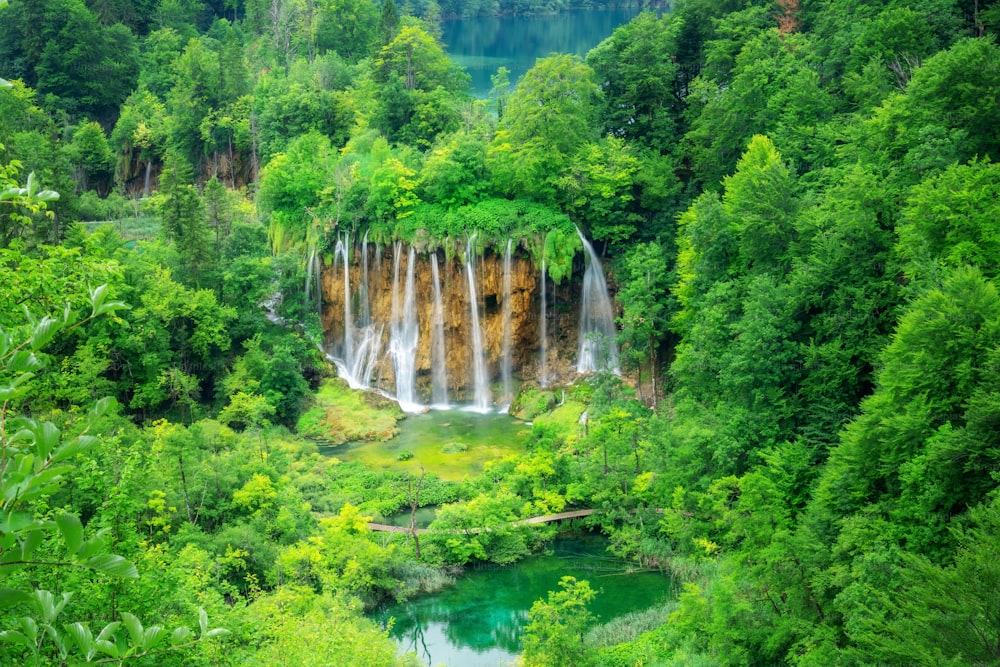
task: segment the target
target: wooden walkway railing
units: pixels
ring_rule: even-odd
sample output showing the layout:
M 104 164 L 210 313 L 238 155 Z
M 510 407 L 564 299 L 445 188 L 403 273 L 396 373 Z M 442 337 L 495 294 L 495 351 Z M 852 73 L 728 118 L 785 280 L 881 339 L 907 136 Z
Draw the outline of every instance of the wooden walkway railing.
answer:
M 556 521 L 585 517 L 599 512 L 599 510 L 589 509 L 583 509 L 547 515 L 533 517 L 512 522 L 508 525 L 515 526 L 541 524 Z M 367 523 L 370 530 L 377 532 L 400 533 L 410 533 L 409 527 L 388 525 L 375 523 Z M 489 528 L 456 529 L 451 531 L 431 531 L 425 528 L 414 529 L 417 534 L 425 534 L 429 532 L 448 532 L 472 534 L 479 533 Z

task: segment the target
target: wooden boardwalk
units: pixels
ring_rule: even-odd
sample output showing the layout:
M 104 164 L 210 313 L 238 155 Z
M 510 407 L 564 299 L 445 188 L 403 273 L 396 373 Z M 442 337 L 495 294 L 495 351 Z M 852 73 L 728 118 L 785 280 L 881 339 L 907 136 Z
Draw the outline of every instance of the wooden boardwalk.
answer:
M 508 525 L 516 526 L 540 524 L 562 520 L 587 517 L 600 511 L 592 509 L 584 509 L 533 517 L 512 522 Z M 409 527 L 396 526 L 374 523 L 367 523 L 370 530 L 377 532 L 400 533 L 410 533 Z M 472 528 L 468 529 L 457 529 L 449 532 L 471 534 L 482 532 L 489 528 Z M 417 534 L 425 534 L 431 532 L 436 532 L 425 528 L 418 528 L 413 531 Z

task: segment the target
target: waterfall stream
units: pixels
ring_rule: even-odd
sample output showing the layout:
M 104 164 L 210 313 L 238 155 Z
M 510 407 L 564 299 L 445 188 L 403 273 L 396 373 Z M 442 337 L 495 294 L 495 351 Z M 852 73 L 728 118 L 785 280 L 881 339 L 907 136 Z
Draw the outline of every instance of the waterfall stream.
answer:
M 432 374 L 432 402 L 435 407 L 448 407 L 448 400 L 444 329 L 444 318 L 437 253 L 430 253 L 433 287 L 433 310 L 432 317 L 433 321 L 431 358 Z
M 397 241 L 394 251 L 393 311 L 390 346 L 394 365 L 396 389 L 396 398 L 403 410 L 407 412 L 418 412 L 423 409 L 417 398 L 415 387 L 416 371 L 416 357 L 419 333 L 417 318 L 415 287 L 415 249 L 411 247 L 408 255 L 405 290 L 402 305 L 399 301 L 399 268 L 402 245 Z
M 440 250 L 419 254 L 416 248 L 398 241 L 387 247 L 369 244 L 368 233 L 354 243 L 346 232 L 336 235 L 330 274 L 334 291 L 328 293 L 327 304 L 336 303 L 336 313 L 326 312 L 334 320 L 330 355 L 340 374 L 355 389 L 377 388 L 396 399 L 407 413 L 449 407 L 456 391 L 465 392 L 470 409 L 486 413 L 493 409 L 494 398 L 502 411 L 510 408 L 517 380 L 527 370 L 521 366 L 533 351 L 525 348 L 521 326 L 537 326 L 537 380 L 543 388 L 566 379 L 553 370 L 549 348 L 565 341 L 566 316 L 555 309 L 544 256 L 538 281 L 540 311 L 537 320 L 522 308 L 529 291 L 520 272 L 527 265 L 515 262 L 516 240 L 508 239 L 503 249 L 481 260 L 477 255 L 475 233 L 466 238 L 465 255 L 455 263 L 455 277 L 464 269 L 465 281 L 450 282 Z M 580 302 L 576 368 L 579 374 L 605 370 L 619 373 L 614 313 L 601 263 L 590 242 L 577 230 L 587 257 Z M 320 248 L 314 245 L 307 250 L 304 292 L 307 299 L 323 302 L 319 284 Z M 467 331 L 465 339 L 446 339 L 446 334 L 460 329 Z M 394 382 L 394 386 L 382 384 L 382 378 Z M 465 371 L 468 381 L 458 380 Z
M 540 300 L 541 304 L 540 309 L 540 339 L 539 343 L 540 351 L 540 362 L 539 383 L 541 387 L 545 388 L 549 385 L 548 372 L 547 345 L 547 301 L 546 278 L 546 263 L 543 255 L 540 278 Z
M 503 386 L 503 395 L 502 400 L 505 410 L 509 409 L 513 399 L 511 378 L 512 332 L 512 239 L 508 239 L 504 256 L 503 273 L 503 292 L 502 296 L 503 318 L 503 332 L 501 365 L 501 374 Z
M 588 262 L 584 276 L 581 298 L 581 307 L 577 369 L 580 374 L 602 370 L 610 370 L 616 374 L 620 373 L 618 362 L 618 352 L 615 338 L 616 332 L 613 309 L 601 263 L 595 251 L 579 229 L 576 230 L 587 254 Z
M 476 287 L 474 266 L 475 258 L 472 244 L 475 234 L 467 239 L 465 265 L 468 282 L 472 337 L 472 357 L 474 385 L 474 409 L 485 412 L 489 410 L 490 404 L 490 393 L 485 359 L 483 355 L 483 339 L 480 325 L 478 293 Z

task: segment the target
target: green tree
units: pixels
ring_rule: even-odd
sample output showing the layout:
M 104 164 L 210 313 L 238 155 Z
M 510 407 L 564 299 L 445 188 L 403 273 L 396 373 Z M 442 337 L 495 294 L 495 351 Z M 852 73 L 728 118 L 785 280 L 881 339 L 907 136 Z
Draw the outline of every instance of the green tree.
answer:
M 561 590 L 550 592 L 547 601 L 537 600 L 529 612 L 529 622 L 525 629 L 523 661 L 526 667 L 558 667 L 569 664 L 583 666 L 593 664 L 593 654 L 584 643 L 584 632 L 593 618 L 587 607 L 597 594 L 585 580 L 578 581 L 574 577 L 564 576 L 559 583 Z
M 864 610 L 868 613 L 856 636 L 857 641 L 872 651 L 879 659 L 900 664 L 927 665 L 993 664 L 1000 659 L 1000 637 L 997 630 L 1000 617 L 1000 556 L 997 552 L 997 539 L 1000 534 L 1000 508 L 995 500 L 974 508 L 964 526 L 952 529 L 958 546 L 952 559 L 943 567 L 920 555 L 911 555 L 905 559 L 901 590 L 876 592 L 878 602 Z M 883 616 L 877 610 L 884 605 L 890 612 Z
M 530 197 L 544 203 L 556 203 L 559 195 L 559 181 L 569 169 L 572 159 L 581 148 L 596 138 L 596 116 L 600 95 L 592 70 L 578 57 L 558 55 L 541 59 L 524 75 L 510 99 L 488 153 L 488 161 L 497 189 L 506 194 Z
M 167 96 L 167 108 L 170 115 L 169 131 L 171 148 L 176 151 L 193 165 L 200 166 L 206 153 L 205 143 L 201 132 L 201 125 L 213 108 L 218 106 L 221 80 L 218 55 L 207 46 L 205 38 L 191 38 L 173 64 L 173 84 Z
M 192 176 L 189 168 L 181 157 L 170 154 L 161 177 L 160 190 L 153 199 L 152 206 L 160 217 L 167 238 L 174 242 L 180 257 L 180 263 L 184 277 L 189 284 L 198 287 L 207 276 L 215 259 L 205 218 L 204 204 L 196 188 L 191 184 Z
M 319 52 L 334 51 L 349 62 L 356 62 L 370 54 L 376 38 L 378 22 L 378 10 L 373 0 L 329 0 L 320 4 L 316 39 Z
M 1000 165 L 972 161 L 966 165 L 953 165 L 937 176 L 929 178 L 913 189 L 897 229 L 899 240 L 896 248 L 909 278 L 922 283 L 939 283 L 943 270 L 966 265 L 979 267 L 988 278 L 995 278 L 998 272 L 997 259 L 1000 255 L 1000 231 L 997 227 L 1000 214 Z
M 811 65 L 810 44 L 800 35 L 780 37 L 776 29 L 761 33 L 746 44 L 737 58 L 731 81 L 716 81 L 702 76 L 693 85 L 688 100 L 688 112 L 694 118 L 685 140 L 695 173 L 700 181 L 711 188 L 725 176 L 733 172 L 741 149 L 756 134 L 767 134 L 786 157 L 801 171 L 825 164 L 830 155 L 819 129 L 831 117 L 834 108 L 833 99 L 821 86 L 818 74 Z M 796 48 L 789 48 L 789 43 L 796 43 Z
M 106 530 L 87 538 L 80 516 L 49 505 L 57 488 L 75 468 L 73 462 L 94 449 L 102 441 L 90 432 L 114 402 L 105 398 L 93 405 L 74 437 L 64 437 L 56 424 L 13 413 L 9 401 L 21 394 L 42 365 L 37 356 L 58 336 L 100 316 L 124 308 L 124 303 L 108 301 L 106 285 L 90 292 L 91 312 L 86 318 L 78 318 L 68 306 L 60 317 L 46 316 L 11 331 L 0 329 L 0 394 L 4 399 L 0 414 L 0 446 L 5 454 L 0 462 L 0 518 L 0 575 L 5 581 L 0 606 L 9 611 L 0 634 L 0 657 L 19 664 L 50 664 L 68 659 L 92 661 L 98 654 L 117 661 L 153 653 L 186 648 L 199 640 L 222 634 L 223 630 L 208 630 L 206 613 L 200 612 L 200 638 L 183 626 L 172 632 L 158 625 L 145 628 L 135 615 L 122 611 L 122 621 L 108 623 L 95 638 L 87 622 L 66 623 L 60 618 L 74 594 L 66 591 L 60 595 L 33 586 L 21 587 L 10 577 L 16 570 L 27 568 L 42 572 L 46 569 L 79 567 L 120 577 L 138 578 L 136 566 L 109 551 Z M 52 519 L 43 518 L 46 512 L 54 515 Z
M 619 343 L 627 366 L 639 367 L 648 360 L 651 389 L 650 400 L 654 407 L 658 399 L 659 349 L 668 330 L 670 314 L 668 258 L 659 244 L 653 242 L 634 246 L 625 257 L 617 299 L 622 305 L 622 314 L 618 321 L 620 326 Z
M 97 122 L 80 123 L 74 130 L 71 143 L 67 148 L 72 162 L 78 170 L 81 187 L 85 190 L 90 189 L 91 185 L 102 194 L 107 194 L 113 163 L 113 156 L 106 137 L 103 130 Z
M 309 224 L 313 220 L 308 212 L 317 209 L 321 202 L 321 194 L 328 184 L 335 158 L 328 138 L 314 131 L 300 136 L 289 144 L 287 151 L 274 157 L 262 171 L 259 188 L 258 203 L 262 212 L 270 215 L 270 237 L 275 251 L 283 251 L 305 241 Z
M 628 23 L 620 27 L 587 55 L 587 63 L 593 70 L 603 94 L 600 116 L 603 131 L 615 137 L 623 137 L 650 147 L 659 152 L 671 152 L 677 139 L 682 109 L 682 98 L 677 80 L 676 41 L 679 24 L 670 14 L 659 19 L 654 12 L 644 12 Z

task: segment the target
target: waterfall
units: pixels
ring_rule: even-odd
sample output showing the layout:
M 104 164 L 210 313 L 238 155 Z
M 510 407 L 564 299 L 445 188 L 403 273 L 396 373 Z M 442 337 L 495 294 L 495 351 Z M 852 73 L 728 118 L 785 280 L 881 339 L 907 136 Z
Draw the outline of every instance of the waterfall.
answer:
M 148 197 L 150 193 L 150 181 L 152 160 L 148 159 L 146 163 L 145 170 L 144 182 L 143 191 L 143 196 Z
M 503 400 L 507 410 L 513 399 L 511 383 L 512 310 L 512 240 L 508 239 L 504 256 L 503 275 L 503 330 L 502 353 L 502 364 Z
M 346 233 L 342 237 L 338 236 L 334 252 L 333 269 L 335 273 L 339 266 L 339 262 L 343 262 L 344 297 L 343 316 L 344 334 L 340 358 L 328 355 L 337 367 L 339 375 L 348 382 L 349 386 L 356 389 L 368 389 L 371 385 L 372 375 L 380 355 L 383 326 L 376 327 L 371 321 L 368 294 L 368 256 L 367 233 L 363 242 L 361 283 L 358 289 L 359 308 L 356 319 L 352 312 L 352 299 L 349 268 L 350 241 Z
M 366 230 L 362 243 L 362 278 L 359 293 L 359 304 L 360 310 L 358 319 L 359 325 L 363 328 L 371 325 L 369 289 L 368 252 L 368 230 Z
M 467 238 L 467 245 L 465 266 L 468 280 L 473 352 L 474 400 L 474 410 L 485 412 L 489 410 L 490 402 L 490 396 L 487 371 L 483 350 L 483 340 L 478 311 L 478 294 L 475 286 L 473 243 L 475 235 Z
M 579 344 L 577 370 L 579 374 L 602 370 L 610 370 L 616 374 L 620 373 L 617 348 L 615 339 L 616 333 L 613 310 L 604 274 L 598 257 L 592 246 L 577 227 L 577 232 L 587 253 L 589 261 L 585 271 L 581 299 L 581 311 L 579 331 Z
M 419 332 L 418 328 L 415 298 L 415 249 L 411 247 L 409 251 L 405 291 L 402 306 L 399 301 L 399 266 L 401 251 L 401 244 L 397 242 L 394 249 L 394 277 L 392 301 L 392 323 L 390 333 L 390 350 L 394 365 L 396 388 L 396 398 L 403 410 L 409 412 L 419 411 L 421 407 L 417 401 L 415 391 L 416 357 Z
M 541 270 L 540 281 L 541 291 L 540 334 L 540 366 L 539 380 L 540 386 L 544 388 L 548 386 L 549 381 L 548 376 L 547 353 L 547 301 L 546 278 L 546 263 L 543 255 Z
M 343 262 L 343 296 L 344 300 L 343 311 L 344 340 L 343 345 L 343 361 L 347 369 L 354 369 L 354 361 L 353 323 L 351 311 L 351 298 L 349 268 L 349 255 L 348 248 L 349 240 L 346 232 L 341 239 L 339 234 L 334 252 L 335 260 L 339 257 Z
M 433 315 L 431 362 L 432 370 L 432 402 L 435 406 L 448 407 L 447 376 L 444 335 L 444 318 L 437 252 L 430 254 L 433 285 Z

